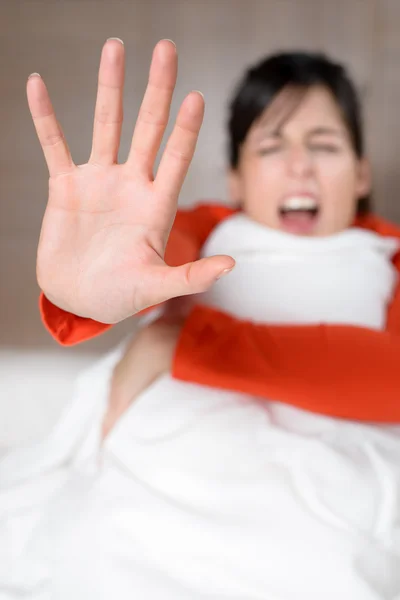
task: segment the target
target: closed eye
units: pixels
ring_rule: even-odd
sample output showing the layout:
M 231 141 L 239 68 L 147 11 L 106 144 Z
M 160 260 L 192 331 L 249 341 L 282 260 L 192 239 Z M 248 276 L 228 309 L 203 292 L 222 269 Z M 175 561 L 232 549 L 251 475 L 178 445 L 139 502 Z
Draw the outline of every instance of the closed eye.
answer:
M 327 143 L 312 143 L 309 148 L 313 151 L 318 151 L 330 153 L 337 153 L 340 151 L 340 147 L 338 145 Z
M 271 155 L 276 153 L 280 151 L 282 147 L 278 144 L 276 145 L 275 145 L 267 147 L 263 147 L 258 150 L 258 154 L 261 156 Z

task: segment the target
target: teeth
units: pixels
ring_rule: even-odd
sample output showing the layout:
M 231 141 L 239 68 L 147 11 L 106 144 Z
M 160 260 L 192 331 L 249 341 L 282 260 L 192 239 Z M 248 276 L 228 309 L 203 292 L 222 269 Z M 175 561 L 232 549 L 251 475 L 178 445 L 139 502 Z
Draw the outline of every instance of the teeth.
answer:
M 287 199 L 281 208 L 284 210 L 316 210 L 318 207 L 317 202 L 313 199 L 309 197 L 294 196 Z

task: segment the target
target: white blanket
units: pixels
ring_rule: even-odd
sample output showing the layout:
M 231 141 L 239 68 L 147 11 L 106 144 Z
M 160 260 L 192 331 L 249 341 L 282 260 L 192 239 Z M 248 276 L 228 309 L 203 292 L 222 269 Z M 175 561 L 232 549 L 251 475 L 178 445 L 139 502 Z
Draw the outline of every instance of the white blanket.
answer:
M 124 349 L 121 345 L 78 379 L 75 395 L 56 428 L 40 443 L 13 451 L 0 462 L 0 599 L 65 600 L 75 599 L 228 600 L 355 600 L 400 599 L 400 428 L 360 424 L 314 415 L 276 402 L 180 382 L 165 375 L 135 401 L 101 447 L 98 439 L 112 370 Z M 307 240 L 267 230 L 239 215 L 224 223 L 212 234 L 204 253 L 229 252 L 238 260 L 235 270 L 201 299 L 206 303 L 260 322 L 350 322 L 379 329 L 384 326 L 384 314 L 397 280 L 389 260 L 398 243 L 356 229 L 327 239 Z

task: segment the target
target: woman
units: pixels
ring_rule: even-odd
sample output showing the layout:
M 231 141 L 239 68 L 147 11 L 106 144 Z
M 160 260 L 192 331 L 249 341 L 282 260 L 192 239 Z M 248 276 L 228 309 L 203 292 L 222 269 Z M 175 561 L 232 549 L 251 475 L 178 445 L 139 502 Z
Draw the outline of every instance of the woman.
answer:
M 21 579 L 33 598 L 33 592 L 59 598 L 82 595 L 131 597 L 132 589 L 148 598 L 244 597 L 371 598 L 395 597 L 399 592 L 396 578 L 400 553 L 396 540 L 397 432 L 309 414 L 299 410 L 209 389 L 200 403 L 194 387 L 180 384 L 186 392 L 185 404 L 176 402 L 175 392 L 155 401 L 150 391 L 141 396 L 106 439 L 101 454 L 90 452 L 94 426 L 85 437 L 73 435 L 78 448 L 66 474 L 65 459 L 72 451 L 62 447 L 56 460 L 51 443 L 36 454 L 42 478 L 49 476 L 49 468 L 57 473 L 49 496 L 48 484 L 30 490 L 43 508 L 31 540 L 17 543 L 19 576 L 8 578 L 6 589 L 21 592 Z M 231 175 L 232 192 L 253 222 L 279 231 L 294 231 L 308 236 L 296 248 L 320 247 L 351 226 L 369 190 L 369 178 L 355 119 L 352 130 L 346 107 L 320 73 L 318 79 L 296 81 L 296 95 L 284 98 L 283 117 L 278 103 L 278 115 L 264 112 L 268 104 L 258 89 L 261 107 L 239 137 L 237 163 Z M 348 326 L 256 326 L 219 313 L 210 320 L 219 336 L 215 344 L 195 328 L 194 316 L 216 314 L 209 308 L 192 313 L 192 330 L 185 342 L 195 356 L 222 346 L 237 370 L 225 371 L 227 363 L 209 369 L 228 387 L 244 386 L 242 365 L 261 357 L 254 369 L 270 382 L 252 385 L 255 395 L 263 389 L 278 400 L 330 414 L 368 418 L 373 413 L 389 418 L 386 394 L 375 395 L 365 411 L 358 401 L 358 380 L 348 394 L 351 380 L 339 369 L 335 382 L 313 372 L 307 364 L 314 358 L 323 369 L 327 357 L 337 365 L 350 357 L 345 343 L 359 348 L 370 339 L 392 341 L 390 317 L 377 325 L 377 331 Z M 206 236 L 217 222 L 232 215 L 228 209 L 204 207 L 195 211 L 196 223 L 192 229 L 190 213 L 178 217 L 183 232 L 192 232 L 192 258 Z M 41 298 L 49 323 L 60 336 L 100 330 L 102 326 L 57 310 Z M 86 408 L 98 392 L 106 399 L 107 386 L 96 377 L 109 369 L 119 356 L 115 354 L 97 368 L 97 376 L 85 379 L 74 404 Z M 161 339 L 159 369 L 164 371 L 173 347 L 170 325 L 161 323 L 151 329 L 157 332 L 150 345 Z M 226 327 L 242 332 L 241 325 L 257 335 L 230 338 L 243 348 L 248 342 L 250 353 L 244 360 L 227 346 Z M 359 214 L 357 227 L 392 235 L 396 233 Z M 52 437 L 69 444 L 72 420 L 67 417 Z M 8 506 L 15 502 L 27 513 L 26 494 L 14 489 L 9 491 Z M 205 258 L 192 269 L 198 278 L 221 259 Z M 301 357 L 302 338 L 314 342 L 314 356 Z M 268 331 L 273 354 L 263 356 L 263 331 Z M 136 364 L 143 351 L 134 358 L 131 347 L 120 365 Z M 350 498 L 342 502 L 336 490 L 349 490 Z M 335 339 L 342 342 L 343 359 L 335 346 Z M 11 462 L 3 473 L 16 476 Z M 302 57 L 308 66 L 322 63 Z M 171 286 L 159 300 L 173 295 Z M 123 387 L 127 377 L 113 379 Z M 261 371 L 269 359 L 269 373 Z M 375 405 L 382 399 L 381 412 Z M 299 339 L 293 353 L 293 339 Z M 348 398 L 335 397 L 343 392 Z
M 60 133 L 42 81 L 35 77 L 27 84 L 30 106 L 47 156 L 51 175 L 49 203 L 43 224 L 38 255 L 38 279 L 44 293 L 41 297 L 41 308 L 45 324 L 60 343 L 68 345 L 83 341 L 106 330 L 108 325 L 169 298 L 204 291 L 222 274 L 233 268 L 233 260 L 226 257 L 208 258 L 173 269 L 165 268 L 162 258 L 175 212 L 178 193 L 194 148 L 202 117 L 202 100 L 196 93 L 185 100 L 156 178 L 152 180 L 152 166 L 163 133 L 176 74 L 176 50 L 170 42 L 163 41 L 156 47 L 150 73 L 150 81 L 136 127 L 130 156 L 126 165 L 116 165 L 121 116 L 121 88 L 123 80 L 123 48 L 119 41 L 111 40 L 105 45 L 99 75 L 99 96 L 96 113 L 92 157 L 84 169 L 75 169 L 64 142 L 48 146 L 44 139 L 59 140 Z M 364 420 L 397 422 L 400 418 L 397 365 L 400 348 L 400 293 L 398 289 L 388 312 L 386 332 L 373 332 L 352 327 L 275 327 L 261 328 L 199 306 L 190 312 L 180 336 L 173 365 L 174 376 L 189 380 L 203 383 L 269 397 L 278 395 L 284 401 L 318 412 Z M 197 259 L 201 248 L 212 229 L 232 212 L 225 207 L 208 205 L 189 211 L 178 211 L 169 241 L 166 258 L 168 264 L 177 265 Z M 368 190 L 368 165 L 363 155 L 363 137 L 356 97 L 351 99 L 351 87 L 336 91 L 341 96 L 341 109 L 346 111 L 350 146 L 349 163 L 354 181 L 337 179 L 333 194 L 343 195 L 342 185 L 346 188 L 347 207 L 342 215 L 329 214 L 334 227 L 349 224 L 354 214 L 355 181 Z M 256 192 L 271 183 L 263 178 L 263 171 L 250 173 L 261 161 L 249 161 L 238 171 L 238 151 L 255 118 L 261 114 L 273 91 L 266 86 L 259 104 L 254 100 L 250 111 L 237 111 L 238 117 L 231 124 L 232 199 L 237 202 L 244 187 L 254 180 L 249 203 L 257 199 Z M 358 221 L 364 227 L 384 235 L 400 235 L 397 228 L 371 215 L 361 192 Z M 217 371 L 211 358 L 220 344 L 224 346 L 224 363 Z M 282 348 L 279 372 L 273 366 L 275 349 Z M 333 87 L 341 84 L 341 74 L 327 73 Z M 104 154 L 101 179 L 98 180 L 98 154 Z M 275 93 L 286 82 L 274 74 Z M 96 212 L 99 204 L 108 206 L 106 227 L 104 214 Z M 385 396 L 377 402 L 383 380 L 386 388 Z M 353 381 L 358 381 L 349 403 L 348 389 L 354 387 Z M 323 383 L 332 380 L 336 381 L 334 390 Z M 153 91 L 164 87 L 168 90 L 160 96 Z M 151 125 L 151 118 L 163 122 L 162 126 Z M 321 402 L 321 385 L 327 401 Z M 395 255 L 394 264 L 399 267 L 400 257 Z M 114 187 L 117 175 L 122 188 Z M 107 86 L 119 85 L 119 93 Z M 89 213 L 80 211 L 79 205 L 87 207 Z M 292 390 L 287 382 L 294 380 L 296 385 Z M 313 84 L 311 80 L 301 82 L 307 87 Z M 102 122 L 108 119 L 113 123 L 107 127 Z M 254 346 L 258 347 L 258 356 L 254 359 Z M 317 80 L 328 76 L 316 73 Z M 319 365 L 318 374 L 314 367 L 316 359 Z M 330 186 L 329 171 L 325 181 Z M 192 342 L 201 338 L 201 345 Z

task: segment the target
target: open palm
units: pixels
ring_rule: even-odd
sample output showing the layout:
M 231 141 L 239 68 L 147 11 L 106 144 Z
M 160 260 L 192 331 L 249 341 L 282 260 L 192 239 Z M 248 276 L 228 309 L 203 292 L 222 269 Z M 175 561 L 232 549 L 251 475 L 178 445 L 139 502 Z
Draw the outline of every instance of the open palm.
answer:
M 122 104 L 124 77 L 124 46 L 119 40 L 111 39 L 105 43 L 101 56 L 91 155 L 87 164 L 76 166 L 73 162 L 60 127 L 57 121 L 43 80 L 36 74 L 29 78 L 27 86 L 28 103 L 50 173 L 48 203 L 43 221 L 38 249 L 37 272 L 39 285 L 50 301 L 69 312 L 106 323 L 116 323 L 147 307 L 178 296 L 200 292 L 208 288 L 223 271 L 233 266 L 233 259 L 226 256 L 216 256 L 173 268 L 164 263 L 164 253 L 177 208 L 179 193 L 193 156 L 204 113 L 204 103 L 201 94 L 193 92 L 186 97 L 182 104 L 155 177 L 153 173 L 154 164 L 168 121 L 171 102 L 177 75 L 177 54 L 174 44 L 166 40 L 159 42 L 154 50 L 147 87 L 134 131 L 127 163 L 117 164 L 123 113 Z

